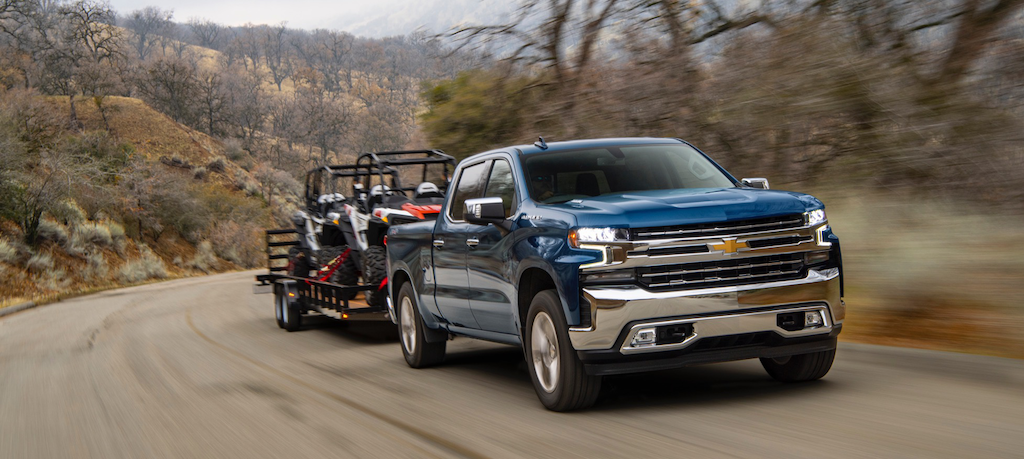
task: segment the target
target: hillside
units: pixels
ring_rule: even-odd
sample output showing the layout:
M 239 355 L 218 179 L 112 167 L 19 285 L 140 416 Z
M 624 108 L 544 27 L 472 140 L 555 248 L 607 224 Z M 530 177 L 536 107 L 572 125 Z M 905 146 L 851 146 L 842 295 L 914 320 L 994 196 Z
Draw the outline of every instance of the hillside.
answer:
M 138 99 L 108 96 L 102 101 L 107 120 L 106 126 L 96 104 L 90 99 L 76 103 L 82 130 L 59 132 L 57 143 L 71 161 L 60 166 L 72 184 L 57 203 L 45 204 L 39 228 L 39 244 L 25 244 L 25 235 L 13 220 L 0 219 L 0 272 L 6 280 L 0 287 L 0 307 L 28 300 L 38 301 L 162 278 L 176 277 L 256 266 L 262 263 L 262 228 L 273 225 L 270 210 L 262 197 L 260 184 L 249 171 L 231 159 L 252 165 L 245 152 L 177 123 Z M 38 108 L 41 120 L 63 120 L 68 110 L 68 99 L 33 95 L 28 102 L 0 91 L 0 99 L 8 109 L 17 102 Z M 119 156 L 113 176 L 99 180 L 91 176 L 95 169 L 81 168 L 81 151 L 95 158 L 114 151 Z

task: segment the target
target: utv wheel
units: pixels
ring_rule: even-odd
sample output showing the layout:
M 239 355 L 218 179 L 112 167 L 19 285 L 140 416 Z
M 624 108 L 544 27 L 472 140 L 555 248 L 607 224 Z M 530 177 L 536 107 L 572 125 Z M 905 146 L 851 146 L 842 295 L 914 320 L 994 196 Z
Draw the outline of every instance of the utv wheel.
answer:
M 309 277 L 310 269 L 309 261 L 304 252 L 294 247 L 289 250 L 289 258 L 286 272 L 289 276 L 304 277 Z
M 601 385 L 601 377 L 587 374 L 583 365 L 569 341 L 567 323 L 562 312 L 561 305 L 554 290 L 547 290 L 537 294 L 532 301 L 527 318 L 524 342 L 528 367 L 537 394 L 544 406 L 553 411 L 569 411 L 589 407 L 596 401 Z
M 832 350 L 791 356 L 781 358 L 760 358 L 761 364 L 770 376 L 776 380 L 783 382 L 802 382 L 820 379 L 828 373 L 834 360 L 836 350 Z
M 297 305 L 291 303 L 286 296 L 282 295 L 284 299 L 282 306 L 282 325 L 285 330 L 289 332 L 292 332 L 300 330 L 302 323 L 302 315 Z
M 275 304 L 274 302 L 276 321 L 278 328 L 284 328 L 284 311 L 286 307 L 287 301 L 287 297 L 281 292 L 277 292 L 279 293 L 275 293 Z
M 355 253 L 350 251 L 348 256 L 345 260 L 331 276 L 329 280 L 331 283 L 348 286 L 358 285 L 359 281 L 359 274 L 355 262 Z M 339 246 L 337 247 L 325 248 L 323 252 L 331 251 L 325 255 L 335 254 L 331 258 L 324 260 L 323 263 L 327 263 L 336 257 L 348 250 L 348 246 Z M 355 295 L 352 293 L 338 295 L 349 300 Z
M 370 246 L 363 254 L 363 277 L 365 282 L 374 288 L 367 291 L 367 303 L 373 306 L 384 306 L 387 293 L 387 288 L 380 288 L 382 283 L 387 276 L 385 262 L 386 252 L 384 246 Z
M 410 367 L 415 368 L 421 368 L 438 364 L 443 360 L 446 348 L 446 341 L 431 343 L 426 341 L 424 331 L 425 326 L 415 305 L 414 292 L 411 283 L 404 283 L 399 292 L 397 304 L 397 310 L 399 331 L 404 357 Z

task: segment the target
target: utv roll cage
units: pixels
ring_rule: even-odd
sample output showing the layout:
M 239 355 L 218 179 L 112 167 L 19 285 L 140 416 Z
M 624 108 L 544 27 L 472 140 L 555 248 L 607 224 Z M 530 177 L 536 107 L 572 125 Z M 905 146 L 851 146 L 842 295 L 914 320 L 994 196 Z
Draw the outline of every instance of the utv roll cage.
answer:
M 392 182 L 385 194 L 393 194 L 397 192 L 404 194 L 416 191 L 416 185 L 411 186 L 403 186 L 398 171 L 400 167 L 423 165 L 420 182 L 428 182 L 428 172 L 430 165 L 441 164 L 443 169 L 442 176 L 444 183 L 438 185 L 442 191 L 446 190 L 451 179 L 450 174 L 454 169 L 456 163 L 455 158 L 439 150 L 433 150 L 416 150 L 381 152 L 370 152 L 361 154 L 357 159 L 355 167 L 376 170 L 380 178 L 380 183 L 385 185 L 385 174 L 391 174 Z

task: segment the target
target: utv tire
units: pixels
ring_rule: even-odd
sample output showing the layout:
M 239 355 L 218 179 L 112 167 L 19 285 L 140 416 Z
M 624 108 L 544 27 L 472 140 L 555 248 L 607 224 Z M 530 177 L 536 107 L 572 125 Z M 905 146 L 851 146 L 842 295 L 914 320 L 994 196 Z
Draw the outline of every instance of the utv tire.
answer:
M 408 365 L 413 368 L 422 368 L 438 364 L 443 361 L 446 349 L 446 341 L 428 343 L 425 338 L 425 325 L 417 309 L 412 285 L 407 282 L 402 285 L 397 298 L 396 311 L 398 318 L 398 327 L 403 354 Z
M 367 303 L 372 306 L 384 307 L 387 294 L 387 288 L 380 288 L 382 283 L 387 277 L 385 262 L 386 250 L 384 246 L 370 246 L 363 254 L 363 276 L 364 282 L 372 286 L 372 289 L 367 291 Z
M 309 277 L 310 270 L 310 261 L 306 256 L 305 252 L 297 248 L 292 247 L 289 251 L 288 265 L 286 272 L 289 276 L 304 277 Z
M 601 377 L 587 374 L 583 364 L 579 359 L 569 340 L 567 323 L 555 290 L 547 290 L 539 293 L 534 297 L 530 306 L 526 324 L 524 346 L 530 375 L 539 398 L 546 408 L 553 411 L 568 411 L 586 408 L 594 404 L 599 394 L 601 383 Z
M 330 277 L 329 282 L 336 284 L 348 286 L 358 285 L 359 281 L 359 274 L 355 262 L 355 251 L 350 251 L 348 256 L 342 264 Z M 328 263 L 339 255 L 345 252 L 348 248 L 347 246 L 338 246 L 336 247 L 328 247 L 323 250 L 325 256 L 333 254 L 330 258 L 323 260 L 323 263 Z M 343 299 L 350 300 L 356 294 L 352 293 L 340 294 Z
M 800 382 L 816 380 L 822 378 L 830 369 L 835 357 L 835 349 L 830 350 L 791 356 L 780 358 L 760 358 L 761 364 L 770 376 L 779 382 Z

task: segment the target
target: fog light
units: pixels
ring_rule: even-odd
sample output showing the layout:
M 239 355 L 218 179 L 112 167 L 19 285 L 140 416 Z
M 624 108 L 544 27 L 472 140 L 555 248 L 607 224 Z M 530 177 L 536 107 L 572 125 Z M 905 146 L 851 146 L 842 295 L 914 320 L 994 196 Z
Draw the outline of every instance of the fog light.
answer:
M 805 313 L 805 323 L 804 328 L 815 328 L 823 326 L 823 317 L 819 311 L 811 311 Z
M 656 341 L 656 328 L 645 328 L 637 331 L 631 342 L 631 347 L 637 347 L 654 345 Z

